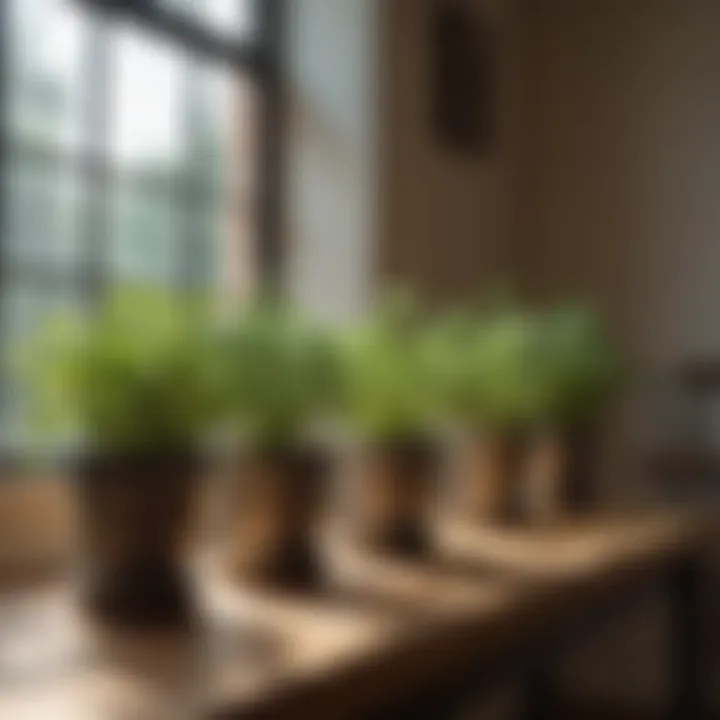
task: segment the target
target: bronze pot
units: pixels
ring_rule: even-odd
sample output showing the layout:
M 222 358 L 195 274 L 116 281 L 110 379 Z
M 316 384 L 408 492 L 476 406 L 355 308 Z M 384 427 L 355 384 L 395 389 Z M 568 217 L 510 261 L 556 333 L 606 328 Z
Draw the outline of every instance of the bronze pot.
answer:
M 432 544 L 430 533 L 431 515 L 434 510 L 438 454 L 433 444 L 423 439 L 403 439 L 372 444 L 362 448 L 352 461 L 352 471 L 349 480 L 349 513 L 352 536 L 360 545 L 372 550 L 399 556 L 418 556 L 428 552 Z
M 576 514 L 586 514 L 595 510 L 600 500 L 600 489 L 598 485 L 600 457 L 600 435 L 599 426 L 590 424 L 573 427 L 565 431 L 566 445 L 566 495 L 569 508 Z
M 475 522 L 504 523 L 518 521 L 521 511 L 519 495 L 523 458 L 525 451 L 525 437 L 521 433 L 488 431 L 460 439 L 452 451 L 451 468 L 454 511 L 458 516 Z
M 582 514 L 592 511 L 597 503 L 596 471 L 597 459 L 597 436 L 593 427 L 583 426 L 571 428 L 550 430 L 537 434 L 529 444 L 523 475 L 523 514 L 526 520 L 532 523 L 552 522 L 567 516 Z
M 99 454 L 82 458 L 77 469 L 86 560 L 85 593 L 88 608 L 103 619 L 134 625 L 186 625 L 192 618 L 193 612 L 190 588 L 183 567 L 183 555 L 192 522 L 192 514 L 200 467 L 200 457 L 191 451 L 123 454 Z
M 232 500 L 229 556 L 230 570 L 240 580 L 260 585 L 302 588 L 312 587 L 321 582 L 322 572 L 317 538 L 318 522 L 324 507 L 327 476 L 327 464 L 321 453 L 311 449 L 286 448 L 249 452 L 240 458 L 234 484 L 234 496 Z

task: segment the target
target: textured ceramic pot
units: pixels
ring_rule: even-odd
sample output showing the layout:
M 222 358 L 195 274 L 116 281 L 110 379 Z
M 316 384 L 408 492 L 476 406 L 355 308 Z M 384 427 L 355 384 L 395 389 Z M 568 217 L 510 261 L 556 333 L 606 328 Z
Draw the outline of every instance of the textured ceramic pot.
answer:
M 229 558 L 232 573 L 241 581 L 259 585 L 286 587 L 309 587 L 321 582 L 322 571 L 317 539 L 318 525 L 325 503 L 327 479 L 327 463 L 321 452 L 309 449 L 281 449 L 246 453 L 238 463 L 232 499 Z
M 191 452 L 145 452 L 130 454 L 100 454 L 83 458 L 77 468 L 85 557 L 85 598 L 90 611 L 106 620 L 135 625 L 185 625 L 194 615 L 190 586 L 184 570 L 184 553 L 192 522 L 192 514 L 201 464 L 198 456 Z
M 503 523 L 514 522 L 520 518 L 521 506 L 519 495 L 523 460 L 526 446 L 526 439 L 522 434 L 487 431 L 465 436 L 456 440 L 451 451 L 450 472 L 453 511 L 460 517 L 474 522 Z
M 597 434 L 592 426 L 546 431 L 536 434 L 529 444 L 523 473 L 522 490 L 523 515 L 528 522 L 535 523 L 553 522 L 563 518 L 591 512 L 597 506 Z
M 432 443 L 424 439 L 403 439 L 366 444 L 350 460 L 352 466 L 349 478 L 348 514 L 354 540 L 367 549 L 395 555 L 413 556 L 426 553 L 432 545 L 430 526 L 436 498 L 436 479 L 438 467 L 438 453 Z

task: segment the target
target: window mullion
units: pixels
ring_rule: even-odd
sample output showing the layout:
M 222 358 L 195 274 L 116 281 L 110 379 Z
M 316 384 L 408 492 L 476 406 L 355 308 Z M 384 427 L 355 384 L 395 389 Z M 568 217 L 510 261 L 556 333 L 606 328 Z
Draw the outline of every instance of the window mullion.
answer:
M 196 208 L 193 193 L 192 171 L 196 150 L 194 143 L 196 122 L 197 95 L 198 89 L 197 64 L 192 64 L 184 59 L 181 90 L 182 126 L 184 149 L 184 157 L 181 165 L 182 169 L 177 180 L 176 192 L 178 201 L 176 206 L 182 217 L 178 251 L 179 257 L 178 268 L 180 283 L 183 287 L 189 287 L 192 283 L 194 271 L 193 263 L 194 251 L 193 242 L 195 226 L 193 215 Z
M 85 206 L 80 231 L 83 235 L 83 290 L 92 304 L 104 297 L 108 285 L 109 203 L 113 180 L 112 172 L 109 161 L 110 121 L 113 103 L 111 41 L 111 28 L 107 19 L 98 13 L 93 13 L 87 51 L 85 85 L 84 127 L 90 150 L 88 155 L 98 158 L 100 162 L 88 164 L 82 179 L 85 184 L 84 202 Z
M 260 146 L 259 181 L 257 185 L 258 249 L 259 263 L 263 284 L 273 292 L 282 291 L 283 275 L 283 260 L 285 255 L 283 217 L 284 206 L 285 142 L 285 79 L 286 59 L 284 55 L 288 3 L 284 0 L 255 0 L 260 42 L 266 61 L 261 82 L 259 137 Z

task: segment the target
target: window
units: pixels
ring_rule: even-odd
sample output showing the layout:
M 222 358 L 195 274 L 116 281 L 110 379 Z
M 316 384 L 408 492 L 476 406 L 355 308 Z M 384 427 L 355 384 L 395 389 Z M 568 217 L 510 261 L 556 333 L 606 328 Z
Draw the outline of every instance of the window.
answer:
M 257 19 L 253 11 L 252 1 L 246 0 L 214 0 L 202 2 L 196 2 L 192 0 L 160 0 L 159 5 L 171 11 L 175 11 L 189 20 L 195 21 L 202 27 L 221 36 L 224 40 L 245 39 L 257 35 Z
M 2 130 L 5 147 L 0 188 L 2 231 L 0 243 L 0 438 L 7 450 L 23 446 L 18 410 L 22 401 L 9 370 L 14 350 L 36 326 L 62 307 L 92 307 L 109 287 L 129 281 L 153 282 L 180 290 L 211 286 L 240 290 L 252 279 L 256 187 L 269 137 L 252 134 L 260 93 L 266 93 L 266 74 L 256 61 L 263 49 L 263 15 L 253 0 L 147 0 L 143 3 L 93 0 L 3 0 L 1 24 L 8 40 L 3 80 Z M 261 0 L 269 6 L 278 0 Z

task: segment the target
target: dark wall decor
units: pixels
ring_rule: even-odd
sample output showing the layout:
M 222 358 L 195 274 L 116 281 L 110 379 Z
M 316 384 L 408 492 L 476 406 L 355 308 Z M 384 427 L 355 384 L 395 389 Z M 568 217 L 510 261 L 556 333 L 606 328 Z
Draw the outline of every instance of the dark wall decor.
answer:
M 434 135 L 444 147 L 456 151 L 476 153 L 488 151 L 492 146 L 495 122 L 496 68 L 495 46 L 490 19 L 466 0 L 431 0 L 434 4 L 431 15 L 431 117 Z

